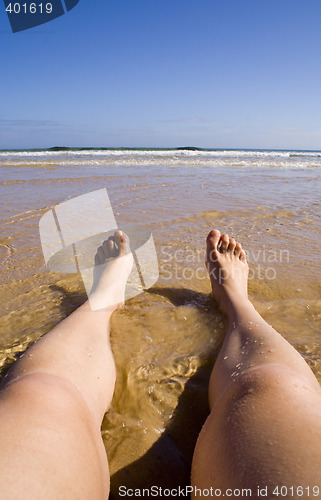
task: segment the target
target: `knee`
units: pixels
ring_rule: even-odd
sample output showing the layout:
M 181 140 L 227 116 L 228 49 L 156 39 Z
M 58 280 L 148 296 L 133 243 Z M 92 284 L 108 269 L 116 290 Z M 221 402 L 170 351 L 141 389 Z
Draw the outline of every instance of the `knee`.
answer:
M 16 407 L 17 409 L 30 410 L 37 408 L 39 412 L 48 412 L 48 414 L 55 412 L 59 413 L 63 411 L 64 414 L 76 414 L 80 416 L 85 415 L 88 417 L 90 413 L 85 401 L 80 393 L 74 385 L 68 381 L 58 376 L 40 372 L 35 372 L 12 379 L 2 388 L 1 395 L 1 399 L 12 406 Z
M 311 388 L 310 380 L 288 367 L 277 363 L 270 363 L 268 364 L 249 368 L 244 371 L 239 378 L 239 387 L 245 390 L 249 389 L 261 391 L 274 390 L 272 391 L 297 390 Z
M 240 374 L 235 381 L 231 383 L 222 398 L 215 403 L 212 409 L 216 409 L 221 406 L 228 407 L 246 403 L 246 401 L 255 401 L 261 405 L 267 404 L 275 408 L 279 406 L 283 407 L 287 404 L 294 408 L 296 406 L 299 412 L 304 406 L 306 410 L 311 406 L 316 406 L 316 401 L 320 402 L 317 406 L 321 408 L 321 391 L 317 394 L 314 386 L 312 386 L 308 378 L 299 375 L 290 368 L 277 364 L 268 364 L 257 367 L 253 367 Z

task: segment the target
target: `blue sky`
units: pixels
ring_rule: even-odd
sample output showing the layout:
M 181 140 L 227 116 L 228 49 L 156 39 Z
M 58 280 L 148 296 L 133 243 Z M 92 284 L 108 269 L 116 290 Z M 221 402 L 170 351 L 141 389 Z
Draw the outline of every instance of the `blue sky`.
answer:
M 321 1 L 314 0 L 160 0 L 80 0 L 77 6 L 65 15 L 39 27 L 13 34 L 3 4 L 0 0 L 0 62 L 1 66 L 0 149 L 61 146 L 150 147 L 171 147 L 191 145 L 202 147 L 241 148 L 321 149 Z

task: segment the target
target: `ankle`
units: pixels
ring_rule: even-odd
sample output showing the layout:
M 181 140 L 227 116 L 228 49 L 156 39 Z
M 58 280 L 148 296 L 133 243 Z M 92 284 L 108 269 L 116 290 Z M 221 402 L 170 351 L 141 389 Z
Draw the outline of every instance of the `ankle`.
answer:
M 230 299 L 227 304 L 226 311 L 229 321 L 237 321 L 251 313 L 255 310 L 253 305 L 250 301 L 247 296 L 243 295 L 234 294 L 228 298 Z

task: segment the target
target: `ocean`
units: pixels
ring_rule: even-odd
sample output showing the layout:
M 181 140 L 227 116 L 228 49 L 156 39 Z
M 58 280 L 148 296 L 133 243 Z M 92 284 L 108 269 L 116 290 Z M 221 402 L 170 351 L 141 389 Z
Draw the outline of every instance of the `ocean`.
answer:
M 82 195 L 106 188 L 118 227 L 133 235 L 142 230 L 153 235 L 158 259 L 159 279 L 151 288 L 127 301 L 126 306 L 113 315 L 111 340 L 117 367 L 117 382 L 112 408 L 103 421 L 102 434 L 110 462 L 112 495 L 121 484 L 144 488 L 154 484 L 166 487 L 188 484 L 192 452 L 199 431 L 207 415 L 207 385 L 210 372 L 224 337 L 226 321 L 210 296 L 210 287 L 204 267 L 204 242 L 209 229 L 216 228 L 237 238 L 246 250 L 250 266 L 249 295 L 259 313 L 301 353 L 321 382 L 321 290 L 320 267 L 321 215 L 321 152 L 306 151 L 163 149 L 83 149 L 55 148 L 50 150 L 0 151 L 0 194 L 1 214 L 0 261 L 1 265 L 0 300 L 0 363 L 3 372 L 29 344 L 50 329 L 87 298 L 80 274 L 59 272 L 46 267 L 40 239 L 39 222 L 42 216 L 54 206 Z

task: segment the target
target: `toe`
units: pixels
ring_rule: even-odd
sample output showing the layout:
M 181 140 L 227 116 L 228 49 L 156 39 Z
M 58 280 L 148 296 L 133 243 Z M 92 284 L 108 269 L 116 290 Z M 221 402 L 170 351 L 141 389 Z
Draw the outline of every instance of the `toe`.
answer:
M 229 243 L 229 236 L 227 234 L 223 234 L 220 239 L 220 245 L 219 250 L 223 253 L 225 253 L 227 250 Z
M 118 254 L 121 255 L 126 255 L 130 253 L 131 253 L 130 245 L 128 236 L 123 231 L 117 230 L 114 234 L 114 238 L 118 248 Z
M 237 242 L 235 246 L 234 253 L 235 256 L 238 257 L 239 257 L 242 250 L 242 248 L 241 244 Z
M 95 262 L 96 260 L 98 264 L 100 264 L 104 262 L 106 258 L 105 252 L 103 246 L 104 248 L 104 244 L 103 244 L 99 247 L 98 247 L 95 259 Z
M 235 249 L 236 245 L 236 242 L 234 238 L 230 238 L 228 248 L 228 252 L 233 253 Z
M 117 230 L 116 232 L 115 230 L 114 236 L 115 246 L 117 250 L 117 254 L 119 255 L 124 252 L 122 252 L 123 243 L 123 239 L 121 231 Z
M 221 234 L 218 230 L 211 230 L 207 237 L 206 244 L 207 247 L 206 258 L 205 262 L 207 267 L 212 263 L 216 261 L 217 259 L 218 246 Z
M 209 250 L 217 250 L 217 249 L 221 234 L 220 231 L 214 229 L 210 231 L 207 237 L 207 242 L 209 248 L 210 246 Z
M 244 263 L 246 263 L 247 260 L 246 257 L 245 251 L 242 249 L 240 253 L 240 257 L 239 255 L 240 260 Z
M 97 266 L 101 264 L 101 259 L 99 255 L 99 249 L 97 249 L 97 252 L 96 252 L 94 260 L 95 266 Z
M 114 257 L 117 250 L 115 243 L 115 240 L 113 236 L 110 236 L 107 241 L 107 246 L 109 257 Z

